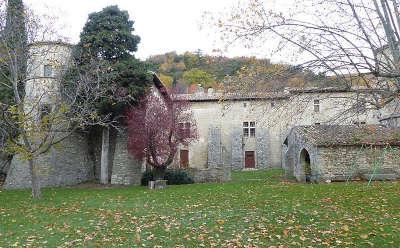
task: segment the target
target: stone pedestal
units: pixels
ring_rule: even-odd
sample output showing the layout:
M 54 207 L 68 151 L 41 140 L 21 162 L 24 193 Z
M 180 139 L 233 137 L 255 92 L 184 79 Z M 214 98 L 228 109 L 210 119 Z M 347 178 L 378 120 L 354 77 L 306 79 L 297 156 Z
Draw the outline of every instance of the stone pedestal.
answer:
M 148 185 L 150 189 L 156 189 L 154 190 L 161 189 L 165 189 L 167 186 L 167 180 L 157 180 L 155 181 L 149 181 L 149 185 Z

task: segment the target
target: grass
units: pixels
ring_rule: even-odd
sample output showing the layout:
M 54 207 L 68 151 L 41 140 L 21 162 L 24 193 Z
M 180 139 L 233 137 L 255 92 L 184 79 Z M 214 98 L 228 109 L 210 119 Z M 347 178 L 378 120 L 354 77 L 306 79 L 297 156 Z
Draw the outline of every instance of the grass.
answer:
M 366 183 L 304 184 L 298 184 L 281 182 L 281 170 L 276 170 L 233 173 L 233 181 L 225 184 L 201 184 L 173 186 L 161 191 L 151 191 L 143 187 L 135 187 L 112 189 L 63 189 L 57 188 L 45 189 L 43 199 L 39 201 L 30 200 L 30 191 L 0 191 L 0 247 L 124 247 L 264 247 L 276 246 L 289 247 L 398 247 L 400 243 L 400 182 L 378 182 L 367 188 Z

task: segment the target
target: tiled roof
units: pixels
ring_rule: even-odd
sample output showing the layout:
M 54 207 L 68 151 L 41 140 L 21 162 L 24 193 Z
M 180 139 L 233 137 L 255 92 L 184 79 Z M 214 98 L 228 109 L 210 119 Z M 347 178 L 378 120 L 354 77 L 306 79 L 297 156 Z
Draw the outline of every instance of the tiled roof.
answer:
M 270 91 L 248 92 L 235 92 L 227 93 L 217 92 L 207 93 L 201 92 L 190 94 L 180 94 L 176 97 L 179 99 L 183 99 L 191 101 L 209 101 L 232 100 L 246 100 L 269 99 L 279 99 L 288 98 L 292 95 L 295 95 L 309 93 L 334 93 L 353 92 L 355 91 L 359 93 L 362 92 L 366 93 L 374 90 L 362 89 L 350 89 L 334 87 L 327 87 L 323 88 L 313 87 L 309 87 L 307 88 L 287 88 L 283 90 L 279 91 Z
M 204 93 L 184 94 L 180 94 L 176 97 L 179 99 L 183 99 L 191 101 L 213 101 L 234 100 L 246 100 L 269 99 L 280 99 L 289 97 L 289 93 L 287 92 L 271 92 L 249 93 L 221 93 L 217 92 L 215 93 Z
M 313 126 L 302 126 L 294 127 L 291 132 L 300 135 L 308 142 L 316 146 L 354 145 L 376 145 L 383 146 L 387 145 L 396 146 L 400 146 L 400 128 L 389 128 L 378 125 L 365 125 L 361 126 L 353 125 L 315 125 Z

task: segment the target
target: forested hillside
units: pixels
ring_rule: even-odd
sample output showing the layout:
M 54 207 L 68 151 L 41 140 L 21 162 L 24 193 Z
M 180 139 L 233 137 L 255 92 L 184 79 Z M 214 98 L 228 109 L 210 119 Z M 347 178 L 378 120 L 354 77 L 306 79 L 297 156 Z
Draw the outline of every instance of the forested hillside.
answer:
M 146 61 L 153 64 L 162 81 L 169 87 L 175 87 L 179 88 L 183 91 L 194 92 L 199 84 L 204 88 L 212 88 L 219 90 L 233 84 L 242 88 L 247 88 L 255 90 L 263 89 L 268 90 L 278 90 L 284 87 L 327 86 L 331 86 L 334 82 L 328 82 L 327 78 L 323 75 L 304 70 L 298 66 L 297 67 L 285 64 L 272 64 L 269 59 L 260 59 L 253 57 L 238 57 L 230 58 L 222 56 L 217 56 L 203 55 L 200 50 L 196 52 L 186 52 L 183 54 L 178 54 L 174 52 L 151 56 Z

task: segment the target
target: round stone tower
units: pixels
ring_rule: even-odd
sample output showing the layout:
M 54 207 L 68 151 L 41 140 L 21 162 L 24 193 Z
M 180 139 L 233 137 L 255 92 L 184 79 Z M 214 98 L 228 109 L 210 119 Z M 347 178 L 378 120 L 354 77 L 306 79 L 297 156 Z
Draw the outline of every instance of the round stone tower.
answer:
M 44 112 L 51 113 L 55 107 L 61 101 L 60 88 L 60 77 L 67 68 L 70 62 L 73 45 L 61 42 L 39 42 L 30 45 L 27 63 L 27 80 L 25 86 L 24 108 L 27 114 L 32 115 L 30 121 L 38 121 Z M 48 152 L 41 155 L 34 161 L 39 165 L 40 186 L 57 186 L 72 185 L 93 179 L 94 173 L 93 163 L 90 158 L 89 153 L 88 142 L 86 134 L 75 132 L 55 146 L 52 146 Z M 6 188 L 28 188 L 32 185 L 27 161 L 23 160 L 16 154 L 11 163 L 4 186 Z

